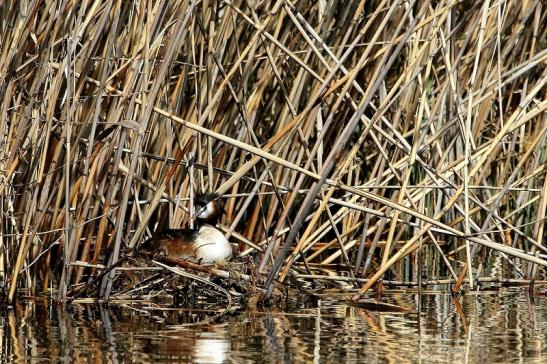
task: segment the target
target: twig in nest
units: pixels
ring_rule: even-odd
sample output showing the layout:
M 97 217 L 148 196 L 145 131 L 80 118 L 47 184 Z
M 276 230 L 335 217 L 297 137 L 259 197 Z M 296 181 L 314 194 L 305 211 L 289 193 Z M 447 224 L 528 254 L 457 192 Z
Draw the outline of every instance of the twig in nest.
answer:
M 222 292 L 226 295 L 228 301 L 228 305 L 227 310 L 231 310 L 232 303 L 232 299 L 230 294 L 227 290 L 216 284 L 205 279 L 187 272 L 186 272 L 179 268 L 175 267 L 171 267 L 167 265 L 160 262 L 154 260 L 153 263 L 162 267 L 174 273 L 187 278 L 193 279 L 211 286 L 217 289 Z

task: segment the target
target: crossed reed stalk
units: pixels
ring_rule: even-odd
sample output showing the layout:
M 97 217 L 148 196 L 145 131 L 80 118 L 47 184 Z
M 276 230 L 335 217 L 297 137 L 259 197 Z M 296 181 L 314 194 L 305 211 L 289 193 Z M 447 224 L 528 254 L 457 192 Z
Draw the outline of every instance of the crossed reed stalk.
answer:
M 335 263 L 335 279 L 348 279 L 361 287 L 355 299 L 388 274 L 399 274 L 398 263 L 407 262 L 415 277 L 425 270 L 433 275 L 432 258 L 440 260 L 445 277 L 459 289 L 465 281 L 472 288 L 482 273 L 500 259 L 506 267 L 499 278 L 532 281 L 547 265 L 547 248 L 544 237 L 547 202 L 546 154 L 547 10 L 542 1 L 287 1 L 196 1 L 103 1 L 7 0 L 0 3 L 0 207 L 0 281 L 10 302 L 21 287 L 34 294 L 53 287 L 58 300 L 65 301 L 73 288 L 97 279 L 95 296 L 110 297 L 118 262 L 158 228 L 188 226 L 190 202 L 196 192 L 218 192 L 227 212 L 221 228 L 239 248 L 240 256 L 250 255 L 259 272 L 265 275 L 260 287 L 271 293 L 276 281 L 284 281 L 291 271 L 305 279 L 325 277 L 315 270 Z M 414 252 L 426 249 L 428 255 L 424 261 Z

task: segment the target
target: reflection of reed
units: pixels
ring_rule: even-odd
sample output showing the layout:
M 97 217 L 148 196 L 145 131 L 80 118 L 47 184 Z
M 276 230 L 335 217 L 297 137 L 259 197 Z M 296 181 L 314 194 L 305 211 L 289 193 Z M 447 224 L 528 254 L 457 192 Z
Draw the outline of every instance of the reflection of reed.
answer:
M 466 320 L 464 311 L 463 311 L 459 297 L 452 297 L 452 300 L 454 304 L 454 309 L 460 321 L 460 325 L 462 326 L 464 332 L 468 332 L 468 324 Z
M 175 361 L 209 363 L 234 362 L 361 362 L 365 360 L 371 362 L 402 363 L 411 361 L 434 362 L 526 362 L 534 359 L 540 362 L 546 358 L 543 346 L 547 339 L 547 313 L 542 309 L 547 303 L 547 297 L 536 297 L 533 302 L 521 294 L 504 291 L 454 297 L 448 294 L 423 294 L 419 301 L 417 294 L 388 292 L 383 298 L 395 305 L 408 307 L 421 301 L 421 309 L 410 313 L 373 311 L 323 300 L 314 308 L 292 308 L 288 311 L 258 310 L 231 316 L 209 312 L 210 321 L 206 312 L 193 310 L 156 309 L 153 315 L 147 314 L 146 307 L 130 310 L 120 306 L 73 305 L 66 308 L 52 308 L 43 302 L 19 303 L 0 318 L 0 361 L 38 361 L 44 358 L 72 362 L 171 362 Z
M 78 357 L 78 353 L 80 350 L 80 346 L 75 344 L 73 333 L 72 321 L 67 317 L 68 315 L 66 311 L 60 307 L 57 307 L 56 310 L 58 319 L 60 342 L 61 340 L 61 356 L 64 362 L 68 362 L 71 357 L 71 351 L 74 347 L 74 357 Z
M 109 354 L 109 360 L 111 363 L 118 364 L 118 354 L 116 350 L 116 344 L 112 329 L 112 324 L 111 326 L 109 311 L 105 309 L 101 304 L 98 307 L 100 314 L 100 316 L 107 346 L 107 350 Z
M 25 348 L 20 341 L 16 331 L 15 317 L 13 311 L 10 310 L 8 313 L 8 326 L 9 336 L 13 343 L 12 348 L 13 350 L 13 354 L 9 353 L 15 358 L 22 358 L 24 357 L 22 348 Z M 9 346 L 6 347 L 9 348 Z

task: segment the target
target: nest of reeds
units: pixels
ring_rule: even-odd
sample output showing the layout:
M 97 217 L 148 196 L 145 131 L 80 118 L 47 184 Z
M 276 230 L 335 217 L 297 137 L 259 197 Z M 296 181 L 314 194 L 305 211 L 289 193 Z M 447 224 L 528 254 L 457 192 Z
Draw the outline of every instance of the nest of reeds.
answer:
M 188 262 L 181 262 L 165 259 L 165 261 L 152 261 L 152 268 L 149 260 L 134 260 L 118 278 L 113 289 L 113 297 L 133 301 L 150 301 L 162 305 L 178 307 L 208 309 L 227 308 L 232 310 L 246 306 L 249 297 L 256 295 L 249 277 L 246 273 L 247 265 L 243 263 L 232 263 L 223 270 L 219 269 L 202 267 L 198 271 L 198 266 L 189 265 Z
M 125 256 L 158 229 L 189 226 L 194 195 L 214 191 L 224 203 L 226 213 L 219 227 L 239 249 L 237 260 L 249 256 L 248 264 L 261 278 L 250 283 L 268 297 L 292 275 L 298 282 L 360 286 L 359 296 L 382 280 L 404 285 L 445 284 L 457 291 L 486 281 L 528 284 L 545 280 L 547 249 L 544 238 L 547 203 L 546 153 L 547 11 L 543 1 L 321 1 L 67 1 L 39 0 L 31 2 L 8 0 L 0 2 L 0 195 L 0 283 L 9 302 L 22 287 L 36 295 L 45 290 L 63 302 L 85 285 L 85 297 L 106 300 L 128 288 Z M 183 304 L 199 302 L 198 288 L 213 287 L 173 273 L 143 294 L 180 289 L 189 293 Z M 168 274 L 171 263 L 160 272 L 137 272 L 140 283 L 150 274 Z M 209 290 L 209 297 L 222 297 L 218 290 Z M 176 268 L 193 275 L 191 268 Z

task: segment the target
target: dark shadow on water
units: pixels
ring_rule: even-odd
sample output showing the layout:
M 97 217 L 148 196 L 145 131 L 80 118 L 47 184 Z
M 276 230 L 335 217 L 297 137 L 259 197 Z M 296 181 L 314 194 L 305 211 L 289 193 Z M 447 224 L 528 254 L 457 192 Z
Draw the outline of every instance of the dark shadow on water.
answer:
M 45 300 L 20 301 L 13 309 L 3 310 L 0 319 L 0 362 L 24 361 L 103 362 L 113 363 L 136 362 L 194 362 L 199 363 L 292 362 L 395 362 L 547 362 L 547 297 L 540 295 L 531 300 L 524 289 L 508 289 L 500 291 L 454 297 L 448 294 L 424 293 L 419 301 L 415 293 L 387 292 L 385 302 L 394 307 L 412 307 L 407 311 L 376 309 L 368 303 L 361 305 L 349 305 L 324 299 L 312 307 L 294 307 L 285 311 L 269 310 L 252 310 L 222 315 L 217 312 L 171 309 L 131 304 L 113 305 L 107 308 L 99 305 L 71 305 L 64 309 L 50 304 Z

